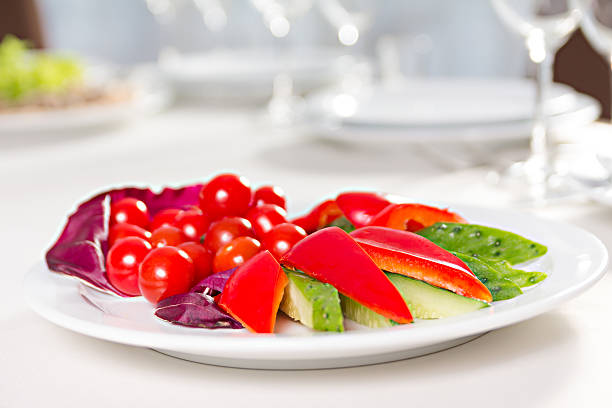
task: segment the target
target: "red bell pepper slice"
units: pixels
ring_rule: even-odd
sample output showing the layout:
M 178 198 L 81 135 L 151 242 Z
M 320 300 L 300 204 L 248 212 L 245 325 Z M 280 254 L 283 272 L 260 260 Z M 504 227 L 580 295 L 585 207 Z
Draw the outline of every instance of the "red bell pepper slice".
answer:
M 381 227 L 366 227 L 353 231 L 351 235 L 373 260 L 380 269 L 414 278 L 451 291 L 463 296 L 491 302 L 492 296 L 489 290 L 474 275 L 466 264 L 458 258 L 426 239 L 414 233 Z
M 277 314 L 288 279 L 286 275 L 282 270 L 280 265 L 268 251 L 263 251 L 246 262 L 233 273 L 225 285 L 218 301 L 219 306 L 242 324 L 249 330 L 256 333 L 273 333 Z
M 299 270 L 316 279 L 334 286 L 338 291 L 380 314 L 399 323 L 412 323 L 412 316 L 405 302 L 397 289 L 360 246 L 345 232 L 337 227 L 329 227 L 316 232 L 298 242 L 281 260 L 282 264 L 291 268 Z
M 346 192 L 337 196 L 336 201 L 341 211 L 352 224 L 358 228 L 368 225 L 371 220 L 380 212 L 392 203 L 379 194 L 368 192 Z
M 307 214 L 301 217 L 294 219 L 290 222 L 301 227 L 309 234 L 322 228 L 327 226 L 340 216 L 342 216 L 342 212 L 335 201 L 330 199 L 321 203 L 314 208 Z
M 447 210 L 421 204 L 409 203 L 404 203 L 400 204 L 390 204 L 375 216 L 371 220 L 368 224 L 370 226 L 382 226 L 395 229 L 413 232 L 432 225 L 438 222 L 447 222 L 464 223 L 467 221 L 458 214 Z

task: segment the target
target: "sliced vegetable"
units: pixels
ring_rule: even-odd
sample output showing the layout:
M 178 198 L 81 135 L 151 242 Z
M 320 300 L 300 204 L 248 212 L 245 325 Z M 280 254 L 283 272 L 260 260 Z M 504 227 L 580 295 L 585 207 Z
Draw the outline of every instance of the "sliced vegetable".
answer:
M 239 322 L 223 311 L 216 305 L 211 297 L 200 293 L 190 292 L 169 297 L 159 302 L 155 311 L 155 315 L 159 318 L 174 324 L 190 327 L 198 327 L 212 329 L 224 328 L 235 329 L 239 329 L 243 327 Z
M 461 216 L 448 210 L 421 204 L 409 203 L 404 203 L 400 204 L 390 204 L 384 209 L 371 219 L 368 225 L 375 226 L 382 226 L 395 229 L 413 232 L 432 225 L 437 222 L 451 222 L 462 223 L 466 222 Z
M 445 249 L 481 258 L 507 261 L 512 265 L 524 262 L 543 255 L 547 252 L 547 248 L 538 243 L 513 233 L 494 228 L 471 224 L 444 223 L 435 224 L 417 232 L 417 233 Z
M 334 200 L 326 200 L 317 206 L 307 214 L 301 217 L 295 219 L 290 222 L 303 228 L 309 234 L 331 224 L 334 220 L 343 215 L 342 212 Z
M 194 286 L 189 292 L 204 293 L 208 290 L 212 296 L 222 292 L 226 284 L 230 277 L 235 271 L 238 268 L 234 268 L 226 271 L 213 274 L 204 279 Z
M 488 303 L 475 299 L 459 295 L 447 290 L 439 288 L 422 281 L 406 277 L 398 274 L 388 273 L 387 275 L 392 282 L 397 288 L 404 298 L 413 314 L 416 318 L 427 319 L 435 319 L 453 316 L 463 314 L 483 308 L 488 307 Z
M 337 205 L 351 224 L 358 228 L 368 225 L 374 217 L 391 203 L 386 198 L 379 194 L 368 192 L 346 192 L 337 196 L 336 201 Z
M 474 276 L 466 264 L 453 255 L 424 238 L 410 232 L 381 227 L 364 227 L 354 231 L 350 234 L 366 252 L 380 269 L 408 276 L 451 291 L 461 295 L 488 302 L 492 300 L 491 292 Z
M 343 319 L 338 292 L 334 287 L 326 283 L 323 283 L 301 273 L 285 270 L 288 278 L 288 281 L 280 308 L 283 312 L 295 320 L 299 321 L 306 326 L 321 331 L 333 331 L 340 332 L 344 331 L 343 323 Z
M 344 232 L 350 233 L 356 229 L 354 225 L 344 216 L 342 216 L 335 219 L 331 224 L 330 222 L 329 226 L 333 226 L 341 228 Z
M 422 281 L 413 279 L 405 276 L 392 273 L 386 274 L 398 290 L 408 305 L 414 317 L 422 319 L 436 319 L 454 316 L 474 311 L 489 306 L 486 302 L 462 296 L 441 288 L 436 287 Z M 390 327 L 397 324 L 393 321 L 378 314 L 350 299 L 342 296 L 342 308 L 347 317 L 367 327 Z
M 277 312 L 282 299 L 285 287 L 289 280 L 278 263 L 268 251 L 263 251 L 239 267 L 229 278 L 218 301 L 219 306 L 243 324 L 250 331 L 258 333 L 273 333 Z
M 492 300 L 495 301 L 510 299 L 519 295 L 522 294 L 520 287 L 510 280 L 506 278 L 495 269 L 482 260 L 465 254 L 455 253 L 455 255 L 464 261 L 470 268 L 478 278 L 488 289 L 492 295 Z
M 160 193 L 155 193 L 149 189 L 127 188 L 107 191 L 95 196 L 78 206 L 77 210 L 70 216 L 60 236 L 46 254 L 45 259 L 50 270 L 79 278 L 101 290 L 114 293 L 120 296 L 129 296 L 115 288 L 110 283 L 106 275 L 105 261 L 108 250 L 108 221 L 110 217 L 110 204 L 126 197 L 131 197 L 140 200 L 146 204 L 150 215 L 154 216 L 159 212 L 170 207 L 182 208 L 197 203 L 201 184 L 176 189 L 167 187 Z
M 502 260 L 492 260 L 481 258 L 479 259 L 494 269 L 505 278 L 512 281 L 521 288 L 531 286 L 545 280 L 547 276 L 544 272 L 530 271 L 526 271 L 512 268 L 509 262 Z
M 311 234 L 299 242 L 281 259 L 281 263 L 295 270 L 299 270 L 322 282 L 331 284 L 341 293 L 351 298 L 381 314 L 400 323 L 410 323 L 412 319 L 409 309 L 397 290 L 384 274 L 353 238 L 338 227 L 329 227 Z
M 341 305 L 342 311 L 346 317 L 364 326 L 372 328 L 385 328 L 398 325 L 398 323 L 382 315 L 352 299 L 340 293 Z

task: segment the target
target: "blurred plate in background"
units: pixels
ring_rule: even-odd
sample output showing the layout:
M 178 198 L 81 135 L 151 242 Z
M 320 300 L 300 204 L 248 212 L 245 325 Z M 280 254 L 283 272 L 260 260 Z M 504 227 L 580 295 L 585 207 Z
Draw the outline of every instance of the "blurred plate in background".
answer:
M 337 50 L 324 48 L 298 49 L 287 53 L 265 48 L 249 48 L 251 49 L 219 50 L 205 53 L 179 54 L 162 58 L 158 64 L 163 77 L 172 85 L 178 96 L 198 100 L 224 100 L 254 103 L 264 101 L 271 97 L 273 80 L 280 74 L 287 74 L 293 79 L 296 92 L 301 93 L 336 82 L 354 63 L 354 58 L 344 55 Z
M 530 133 L 534 102 L 534 83 L 525 79 L 424 79 L 407 81 L 389 86 L 378 85 L 364 89 L 356 93 L 328 90 L 313 95 L 306 101 L 305 116 L 306 130 L 310 133 L 330 139 L 346 141 L 385 141 L 389 142 L 435 140 L 501 140 L 526 138 Z M 578 93 L 566 85 L 554 84 L 546 104 L 551 128 L 585 125 L 597 119 L 601 109 L 597 101 L 591 97 Z
M 150 68 L 144 67 L 133 70 L 126 74 L 120 74 L 116 68 L 102 64 L 91 64 L 86 67 L 86 84 L 96 88 L 108 87 L 112 89 L 109 93 L 117 93 L 116 97 L 111 96 L 107 99 L 82 103 L 77 103 L 73 106 L 37 109 L 25 109 L 13 112 L 0 112 L 0 137 L 9 137 L 16 134 L 39 133 L 57 133 L 119 125 L 145 115 L 157 112 L 167 106 L 171 100 L 171 95 L 167 87 L 163 86 Z

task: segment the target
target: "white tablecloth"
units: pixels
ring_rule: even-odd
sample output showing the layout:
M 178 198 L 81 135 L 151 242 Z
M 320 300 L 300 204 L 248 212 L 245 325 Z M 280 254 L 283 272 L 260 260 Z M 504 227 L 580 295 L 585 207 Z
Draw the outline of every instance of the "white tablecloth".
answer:
M 110 186 L 182 184 L 206 178 L 225 169 L 241 173 L 256 183 L 275 183 L 284 187 L 290 198 L 290 211 L 302 211 L 316 198 L 347 188 L 375 189 L 446 202 L 505 205 L 504 196 L 484 183 L 485 168 L 469 164 L 492 160 L 485 145 L 474 155 L 472 147 L 451 156 L 453 150 L 423 146 L 349 147 L 304 138 L 288 130 L 270 130 L 252 113 L 179 108 L 119 129 L 105 129 L 88 135 L 0 137 L 0 247 L 2 264 L 0 306 L 0 407 L 60 406 L 64 407 L 159 406 L 185 406 L 186 402 L 219 407 L 320 406 L 388 406 L 439 407 L 458 406 L 541 407 L 610 406 L 612 399 L 610 368 L 612 364 L 612 277 L 606 275 L 601 282 L 580 297 L 534 319 L 484 335 L 475 341 L 443 352 L 399 362 L 356 368 L 289 372 L 245 370 L 207 366 L 174 359 L 147 349 L 124 346 L 83 336 L 52 325 L 30 311 L 23 301 L 21 286 L 24 274 L 38 261 L 59 232 L 67 214 L 79 200 Z M 592 231 L 612 248 L 612 209 L 585 202 L 551 206 L 537 211 L 542 216 L 570 222 Z

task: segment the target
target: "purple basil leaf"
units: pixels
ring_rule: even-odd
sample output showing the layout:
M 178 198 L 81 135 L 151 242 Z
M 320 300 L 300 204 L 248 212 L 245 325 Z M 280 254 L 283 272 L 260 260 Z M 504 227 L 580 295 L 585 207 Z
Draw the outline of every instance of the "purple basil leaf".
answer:
M 219 328 L 224 328 L 239 329 L 243 327 L 241 324 L 223 311 L 214 303 L 210 297 L 198 293 L 191 292 L 183 294 L 176 295 L 165 299 L 158 303 L 155 313 L 157 317 L 172 323 L 184 326 L 193 327 L 200 327 L 212 329 Z
M 234 268 L 211 275 L 205 278 L 193 287 L 189 292 L 196 293 L 203 293 L 207 288 L 213 291 L 218 293 L 222 292 L 224 287 L 226 283 L 229 278 L 237 268 Z
M 176 189 L 168 188 L 157 194 L 149 189 L 127 188 L 112 190 L 99 194 L 79 205 L 76 211 L 69 218 L 59 238 L 46 254 L 46 261 L 50 270 L 79 278 L 102 290 L 111 292 L 124 297 L 128 296 L 113 287 L 107 279 L 105 265 L 105 261 L 108 250 L 108 222 L 110 218 L 110 203 L 126 197 L 132 197 L 143 201 L 147 206 L 151 216 L 166 208 L 181 208 L 198 203 L 201 184 Z

